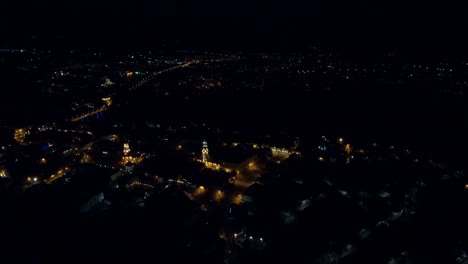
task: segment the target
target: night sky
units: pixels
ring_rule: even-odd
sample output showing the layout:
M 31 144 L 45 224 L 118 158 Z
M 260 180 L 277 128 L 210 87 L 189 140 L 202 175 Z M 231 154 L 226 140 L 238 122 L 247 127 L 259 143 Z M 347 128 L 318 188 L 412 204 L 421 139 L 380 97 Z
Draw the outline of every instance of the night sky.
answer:
M 80 0 L 60 1 L 6 0 L 2 5 L 0 46 L 15 42 L 30 43 L 29 38 L 33 35 L 39 36 L 51 45 L 56 42 L 49 40 L 57 36 L 63 36 L 67 42 L 79 46 L 105 45 L 110 44 L 137 47 L 151 45 L 162 40 L 179 42 L 187 46 L 195 45 L 206 46 L 281 46 L 300 45 L 307 43 L 364 48 L 385 46 L 412 48 L 418 50 L 422 47 L 427 50 L 446 51 L 461 50 L 467 43 L 468 16 L 466 7 L 455 1 L 378 1 L 312 0 L 308 1 L 286 0 L 261 1 L 239 0 L 207 0 L 191 1 L 185 0 L 133 1 L 102 1 Z

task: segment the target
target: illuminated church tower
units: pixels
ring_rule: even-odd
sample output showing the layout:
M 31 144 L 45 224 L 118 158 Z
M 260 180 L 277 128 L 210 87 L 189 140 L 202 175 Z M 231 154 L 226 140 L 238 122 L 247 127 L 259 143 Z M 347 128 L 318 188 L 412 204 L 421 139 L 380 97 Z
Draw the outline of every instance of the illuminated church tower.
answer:
M 124 143 L 123 146 L 123 153 L 124 155 L 128 155 L 130 151 L 130 148 L 129 143 Z
M 209 153 L 208 146 L 206 141 L 203 141 L 202 154 L 202 160 L 204 163 L 208 161 L 209 157 Z

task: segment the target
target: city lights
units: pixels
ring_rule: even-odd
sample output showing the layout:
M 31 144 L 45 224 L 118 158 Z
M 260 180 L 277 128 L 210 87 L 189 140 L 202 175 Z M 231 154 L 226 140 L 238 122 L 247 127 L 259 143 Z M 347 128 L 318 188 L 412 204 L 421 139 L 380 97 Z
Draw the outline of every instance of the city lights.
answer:
M 289 46 L 278 52 L 217 48 L 213 51 L 190 48 L 190 43 L 179 43 L 173 49 L 163 35 L 147 33 L 162 44 L 149 43 L 155 50 L 133 48 L 127 50 L 85 49 L 53 51 L 37 49 L 17 54 L 0 47 L 0 65 L 10 67 L 5 89 L 20 87 L 11 101 L 6 89 L 4 97 L 5 121 L 0 128 L 0 185 L 7 222 L 5 238 L 28 237 L 29 243 L 12 243 L 13 252 L 36 252 L 35 247 L 48 237 L 65 239 L 68 256 L 91 255 L 88 262 L 99 261 L 94 255 L 107 254 L 102 242 L 112 251 L 111 262 L 134 252 L 141 254 L 132 262 L 176 263 L 208 261 L 220 263 L 299 261 L 305 253 L 311 263 L 350 263 L 354 260 L 376 260 L 385 263 L 421 263 L 435 254 L 442 263 L 466 262 L 463 232 L 446 243 L 433 243 L 453 238 L 435 228 L 443 218 L 445 227 L 463 228 L 463 218 L 455 219 L 468 205 L 462 196 L 468 189 L 463 149 L 463 114 L 451 110 L 462 109 L 468 87 L 468 64 L 461 56 L 456 63 L 449 60 L 406 58 L 389 48 L 389 53 L 370 58 L 336 53 L 331 48 L 310 46 L 305 40 L 306 46 L 293 50 Z M 41 251 L 41 259 L 61 259 L 61 248 L 52 243 L 50 250 Z M 414 254 L 414 246 L 399 241 L 408 237 L 415 241 L 432 238 Z M 285 34 L 273 29 L 274 37 L 261 41 L 275 44 Z M 219 27 L 215 37 L 219 37 L 231 27 Z M 19 45 L 48 47 L 37 41 Z M 150 19 L 134 27 L 145 27 L 155 21 Z M 317 37 L 306 30 L 295 30 L 299 34 Z M 303 252 L 311 245 L 320 245 L 311 252 Z M 228 34 L 232 36 L 250 37 L 254 34 Z M 125 31 L 117 25 L 111 34 Z M 150 238 L 150 243 L 132 243 Z M 418 211 L 418 203 L 429 209 Z M 124 43 L 141 43 L 135 38 Z M 390 241 L 399 247 L 385 247 Z M 135 17 L 124 16 L 131 24 Z M 126 38 L 120 34 L 110 40 Z M 131 232 L 132 240 L 122 236 Z M 247 42 L 241 39 L 229 45 Z M 169 27 L 166 32 L 180 32 Z

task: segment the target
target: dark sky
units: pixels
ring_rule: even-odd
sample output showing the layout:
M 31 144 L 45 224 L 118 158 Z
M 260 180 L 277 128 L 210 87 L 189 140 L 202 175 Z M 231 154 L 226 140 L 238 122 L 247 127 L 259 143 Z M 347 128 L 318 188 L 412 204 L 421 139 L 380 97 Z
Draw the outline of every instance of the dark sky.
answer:
M 35 35 L 44 38 L 60 35 L 75 45 L 107 44 L 137 46 L 149 45 L 162 40 L 177 41 L 190 45 L 230 45 L 234 46 L 263 45 L 286 45 L 310 43 L 363 47 L 381 46 L 416 47 L 424 46 L 428 49 L 445 50 L 461 49 L 467 43 L 468 23 L 468 9 L 459 1 L 437 1 L 385 0 L 381 1 L 359 0 L 276 0 L 266 1 L 244 0 L 156 0 L 152 1 L 136 0 L 121 1 L 95 0 L 70 0 L 66 1 L 42 0 L 3 0 L 0 9 L 1 35 L 0 44 L 15 41 L 29 43 L 28 37 Z

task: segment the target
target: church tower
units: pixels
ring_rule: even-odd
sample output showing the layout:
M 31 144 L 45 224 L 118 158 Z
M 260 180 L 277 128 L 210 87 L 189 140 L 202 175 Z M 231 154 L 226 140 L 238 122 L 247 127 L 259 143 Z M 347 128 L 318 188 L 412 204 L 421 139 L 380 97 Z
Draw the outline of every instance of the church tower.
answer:
M 207 140 L 203 141 L 202 154 L 202 160 L 204 163 L 208 161 L 209 158 L 209 154 L 208 145 L 206 141 Z
M 124 143 L 123 146 L 123 153 L 124 155 L 128 155 L 130 151 L 130 148 L 129 143 Z

